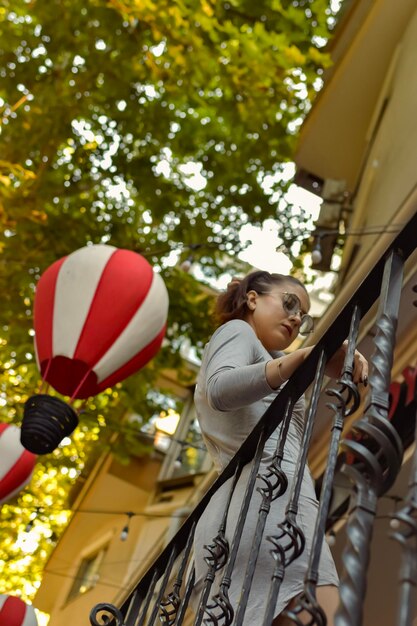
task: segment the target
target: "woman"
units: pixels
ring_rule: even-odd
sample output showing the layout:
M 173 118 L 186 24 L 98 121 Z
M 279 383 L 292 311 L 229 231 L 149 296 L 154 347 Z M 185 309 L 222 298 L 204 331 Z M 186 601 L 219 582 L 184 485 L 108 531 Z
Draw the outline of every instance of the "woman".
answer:
M 300 332 L 312 332 L 312 319 L 308 314 L 310 304 L 308 294 L 303 284 L 293 277 L 257 271 L 240 280 L 233 280 L 218 300 L 217 312 L 221 325 L 206 346 L 197 382 L 195 401 L 198 417 L 205 442 L 217 470 L 221 473 L 285 383 L 311 352 L 312 347 L 299 349 L 287 355 L 282 352 L 291 344 Z M 304 397 L 295 403 L 285 446 L 282 468 L 287 475 L 289 483 L 286 493 L 273 502 L 267 521 L 244 619 L 245 626 L 262 626 L 274 562 L 270 553 L 272 545 L 266 538 L 277 533 L 277 524 L 283 520 L 292 482 L 304 424 Z M 306 537 L 306 547 L 302 555 L 287 567 L 277 601 L 273 626 L 284 626 L 288 621 L 280 614 L 292 605 L 302 591 L 317 510 L 317 504 L 312 477 L 305 467 L 297 519 Z M 195 557 L 196 579 L 193 602 L 195 609 L 207 574 L 206 553 L 203 546 L 211 543 L 217 532 L 230 489 L 231 478 L 215 493 L 197 526 L 195 538 Z M 246 520 L 229 591 L 229 598 L 235 611 L 238 605 L 248 557 L 256 524 L 261 497 L 255 488 Z M 327 616 L 329 625 L 333 625 L 333 615 L 338 603 L 338 578 L 327 543 L 322 548 L 317 598 Z M 251 465 L 247 464 L 243 469 L 231 502 L 227 519 L 226 535 L 230 546 Z M 353 377 L 355 382 L 367 383 L 368 365 L 363 356 L 356 352 Z M 278 435 L 277 430 L 266 443 L 259 473 L 264 472 L 275 452 Z M 335 377 L 340 375 L 346 348 L 345 344 L 327 365 L 326 374 Z M 224 570 L 219 570 L 211 591 L 216 593 Z

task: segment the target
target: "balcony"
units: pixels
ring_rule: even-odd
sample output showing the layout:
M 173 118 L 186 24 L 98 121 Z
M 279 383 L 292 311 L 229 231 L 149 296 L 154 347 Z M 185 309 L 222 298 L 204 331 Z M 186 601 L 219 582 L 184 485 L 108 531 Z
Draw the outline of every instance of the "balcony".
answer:
M 379 504 L 388 502 L 406 455 L 409 485 L 404 496 L 387 514 L 393 516 L 392 535 L 402 563 L 395 575 L 399 582 L 396 626 L 412 626 L 416 608 L 414 604 L 417 584 L 417 455 L 415 451 L 415 374 L 403 411 L 398 411 L 400 391 L 390 383 L 396 348 L 414 334 L 417 298 L 416 274 L 417 216 L 416 212 L 383 253 L 344 305 L 309 357 L 290 379 L 236 454 L 141 580 L 134 582 L 123 603 L 118 607 L 105 603 L 95 606 L 90 613 L 90 625 L 110 624 L 114 626 L 189 625 L 240 626 L 244 623 L 255 568 L 272 501 L 285 495 L 287 503 L 284 519 L 274 520 L 275 532 L 268 536 L 273 573 L 266 588 L 259 626 L 270 626 L 286 569 L 307 547 L 299 520 L 299 507 L 301 483 L 310 448 L 315 445 L 314 432 L 327 433 L 327 456 L 320 461 L 324 470 L 315 485 L 320 486 L 319 503 L 303 591 L 287 616 L 289 623 L 325 626 L 327 620 L 317 600 L 318 568 L 323 542 L 337 529 L 338 542 L 344 544 L 341 557 L 339 604 L 334 623 L 338 626 L 360 626 L 363 622 L 372 536 Z M 205 547 L 207 571 L 197 605 L 192 612 L 189 603 L 195 580 L 192 557 L 194 531 L 210 500 L 227 480 L 230 488 L 225 508 L 218 511 L 218 532 Z M 284 446 L 294 403 L 307 391 L 309 402 L 294 479 L 290 482 L 284 471 Z M 233 580 L 240 544 L 245 535 L 247 513 L 254 499 L 259 500 L 256 527 L 252 534 L 242 590 L 238 602 L 232 602 L 229 593 Z M 364 336 L 370 367 L 369 385 L 364 393 L 352 381 L 353 354 L 360 336 Z M 330 386 L 324 387 L 324 369 L 326 363 L 347 337 L 348 350 L 341 378 Z M 238 479 L 246 476 L 244 494 L 233 536 L 226 535 L 228 509 Z M 277 428 L 280 434 L 273 458 L 267 470 L 259 475 L 260 461 L 266 442 Z M 351 426 L 348 436 L 344 432 Z

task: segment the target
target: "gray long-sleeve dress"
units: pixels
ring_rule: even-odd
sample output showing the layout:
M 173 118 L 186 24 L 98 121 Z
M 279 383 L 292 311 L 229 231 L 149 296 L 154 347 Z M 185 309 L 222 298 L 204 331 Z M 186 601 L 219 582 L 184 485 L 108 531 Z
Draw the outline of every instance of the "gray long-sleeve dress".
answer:
M 195 401 L 198 418 L 207 448 L 220 474 L 279 392 L 271 388 L 266 379 L 265 364 L 280 353 L 268 353 L 260 342 L 251 326 L 243 320 L 233 320 L 218 328 L 205 349 L 196 387 Z M 275 563 L 270 553 L 272 546 L 265 538 L 277 533 L 277 524 L 283 520 L 290 492 L 304 424 L 305 405 L 303 396 L 295 404 L 286 442 L 282 468 L 288 476 L 289 484 L 285 494 L 273 502 L 267 520 L 244 620 L 244 626 L 260 626 L 263 621 L 270 582 Z M 310 471 L 306 466 L 303 480 L 297 521 L 306 536 L 306 550 L 287 568 L 276 605 L 275 616 L 279 615 L 292 599 L 302 591 L 318 507 Z M 214 495 L 197 525 L 194 546 L 194 557 L 196 572 L 196 582 L 191 603 L 196 610 L 208 567 L 204 559 L 207 554 L 203 546 L 212 542 L 217 533 L 230 489 L 231 478 Z M 255 489 L 247 516 L 228 595 L 235 610 L 238 605 L 261 500 L 260 495 Z M 236 525 L 251 465 L 247 464 L 243 470 L 233 496 L 227 519 L 226 536 L 230 545 Z M 336 570 L 328 545 L 324 543 L 320 562 L 319 585 L 339 585 Z M 276 449 L 278 434 L 276 430 L 266 444 L 261 461 L 260 474 L 268 466 Z M 216 592 L 224 570 L 219 570 L 212 591 Z

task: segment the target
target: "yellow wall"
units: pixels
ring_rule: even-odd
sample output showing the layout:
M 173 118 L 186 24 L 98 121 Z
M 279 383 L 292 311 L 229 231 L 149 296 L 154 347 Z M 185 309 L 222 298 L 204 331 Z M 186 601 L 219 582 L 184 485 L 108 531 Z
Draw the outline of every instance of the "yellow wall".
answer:
M 146 518 L 137 515 L 131 519 L 129 535 L 126 542 L 120 541 L 120 534 L 127 520 L 126 511 L 143 511 L 149 503 L 160 466 L 151 460 L 147 467 L 142 460 L 134 460 L 130 467 L 131 476 L 126 475 L 126 469 L 121 465 L 119 473 L 112 458 L 109 454 L 104 461 L 99 463 L 100 467 L 99 472 L 93 472 L 92 480 L 87 483 L 75 504 L 74 516 L 48 562 L 42 585 L 34 601 L 35 606 L 51 615 L 50 626 L 66 626 L 70 623 L 87 623 L 89 611 L 96 602 L 111 601 L 119 591 L 127 570 L 132 562 L 132 548 L 135 540 L 139 537 Z M 99 583 L 95 587 L 84 594 L 68 601 L 68 596 L 82 559 L 89 556 L 103 545 L 109 545 L 100 573 Z M 144 487 L 143 480 L 138 483 L 137 476 L 139 468 L 145 476 L 152 475 L 153 481 Z
M 416 74 L 417 60 L 417 11 L 415 11 L 402 40 L 392 58 L 391 65 L 387 70 L 387 79 L 382 90 L 368 133 L 371 144 L 368 158 L 354 206 L 354 216 L 349 225 L 350 229 L 369 227 L 389 224 L 401 206 L 417 184 L 417 125 L 415 121 L 417 108 L 417 78 Z M 364 236 L 355 239 L 361 245 L 350 271 L 361 264 L 380 236 Z M 354 237 L 347 237 L 344 264 L 348 263 L 355 241 Z
M 91 609 L 98 603 L 107 602 L 120 606 L 130 591 L 168 542 L 184 520 L 176 515 L 186 516 L 200 499 L 214 477 L 212 473 L 191 478 L 189 485 L 161 489 L 157 482 L 161 462 L 151 458 L 135 459 L 127 466 L 121 465 L 108 454 L 104 461 L 100 461 L 89 482 L 85 485 L 76 502 L 74 516 L 48 562 L 41 587 L 33 605 L 51 615 L 49 626 L 67 626 L 71 624 L 87 624 Z M 82 560 L 104 545 L 108 547 L 100 572 L 99 580 L 94 587 L 81 595 L 67 599 Z M 121 541 L 120 534 L 127 521 L 127 511 L 139 513 L 131 518 L 127 540 Z

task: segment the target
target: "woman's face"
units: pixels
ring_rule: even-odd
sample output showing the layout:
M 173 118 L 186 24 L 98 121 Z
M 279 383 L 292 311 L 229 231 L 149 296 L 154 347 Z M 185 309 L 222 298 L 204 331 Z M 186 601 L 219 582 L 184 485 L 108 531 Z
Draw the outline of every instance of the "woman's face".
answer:
M 247 297 L 248 314 L 246 320 L 254 329 L 259 340 L 268 351 L 277 350 L 285 350 L 294 340 L 298 334 L 301 322 L 301 315 L 308 313 L 310 306 L 309 298 L 303 287 L 289 281 L 281 284 L 272 286 L 268 293 L 259 294 L 255 291 L 248 292 Z M 283 304 L 286 293 L 296 295 L 300 302 L 301 311 L 291 315 L 286 311 Z

